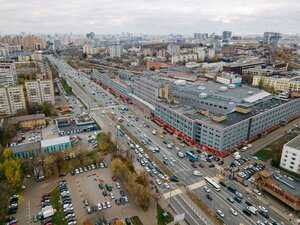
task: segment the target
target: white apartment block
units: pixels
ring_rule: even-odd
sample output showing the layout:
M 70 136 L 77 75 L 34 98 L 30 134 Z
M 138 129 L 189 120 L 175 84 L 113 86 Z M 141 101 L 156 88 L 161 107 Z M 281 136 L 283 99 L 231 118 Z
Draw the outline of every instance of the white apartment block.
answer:
M 172 63 L 185 62 L 193 61 L 197 61 L 198 57 L 198 55 L 196 54 L 186 54 L 184 55 L 178 55 L 172 56 L 171 61 Z
M 284 145 L 283 148 L 281 157 L 280 166 L 281 167 L 287 170 L 300 174 L 300 135 L 299 135 Z
M 112 58 L 117 57 L 121 57 L 122 51 L 122 47 L 118 39 L 117 42 L 111 46 L 110 46 L 109 50 L 111 59 Z
M 17 110 L 26 109 L 26 104 L 23 89 L 24 88 L 20 85 L 16 86 L 8 86 L 0 88 L 0 115 L 13 115 L 15 114 L 19 111 Z
M 17 77 L 15 63 L 12 61 L 0 61 L 0 87 L 15 85 L 17 84 Z
M 27 94 L 28 102 L 31 103 L 36 103 L 40 105 L 44 102 L 49 102 L 47 103 L 55 104 L 55 101 L 53 84 L 52 80 L 41 80 L 37 79 L 36 81 L 29 81 L 25 82 L 25 85 Z

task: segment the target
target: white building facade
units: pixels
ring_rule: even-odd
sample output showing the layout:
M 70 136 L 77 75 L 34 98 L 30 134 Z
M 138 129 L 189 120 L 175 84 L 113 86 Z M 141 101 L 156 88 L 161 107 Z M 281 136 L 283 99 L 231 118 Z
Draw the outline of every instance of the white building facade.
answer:
M 300 174 L 300 136 L 298 136 L 296 137 L 284 145 L 283 148 L 281 157 L 280 166 L 281 167 L 287 170 Z

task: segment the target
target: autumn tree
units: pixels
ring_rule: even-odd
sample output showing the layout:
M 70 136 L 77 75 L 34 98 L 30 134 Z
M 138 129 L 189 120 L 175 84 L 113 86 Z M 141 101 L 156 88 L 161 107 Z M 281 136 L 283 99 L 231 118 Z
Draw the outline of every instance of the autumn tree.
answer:
M 9 149 L 5 148 L 2 154 L 3 161 L 0 165 L 1 173 L 2 176 L 5 180 L 9 188 L 14 192 L 18 191 L 20 188 L 22 184 L 21 168 L 21 164 L 19 160 L 13 158 L 13 153 L 11 149 Z
M 0 180 L 0 211 L 0 221 L 3 221 L 5 217 L 7 214 L 8 202 L 10 193 L 9 192 L 9 188 L 6 182 L 2 180 Z
M 140 173 L 136 180 L 136 182 L 146 187 L 148 187 L 149 182 L 147 173 L 144 171 Z
M 83 225 L 94 225 L 94 223 L 90 220 L 85 220 L 83 223 Z

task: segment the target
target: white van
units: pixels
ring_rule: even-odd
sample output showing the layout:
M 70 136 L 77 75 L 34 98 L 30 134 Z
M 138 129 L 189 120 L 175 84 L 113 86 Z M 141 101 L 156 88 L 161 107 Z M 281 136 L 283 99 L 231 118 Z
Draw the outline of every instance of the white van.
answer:
M 193 173 L 194 176 L 202 176 L 202 173 L 199 171 L 195 170 Z

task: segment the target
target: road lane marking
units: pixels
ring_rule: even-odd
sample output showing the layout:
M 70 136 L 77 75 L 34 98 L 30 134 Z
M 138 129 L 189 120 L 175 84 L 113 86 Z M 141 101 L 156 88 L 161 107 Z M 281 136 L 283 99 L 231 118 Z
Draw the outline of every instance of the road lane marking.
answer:
M 181 190 L 177 188 L 178 189 L 173 190 L 163 194 L 164 198 L 167 199 L 171 197 L 173 197 L 182 193 L 182 191 Z

